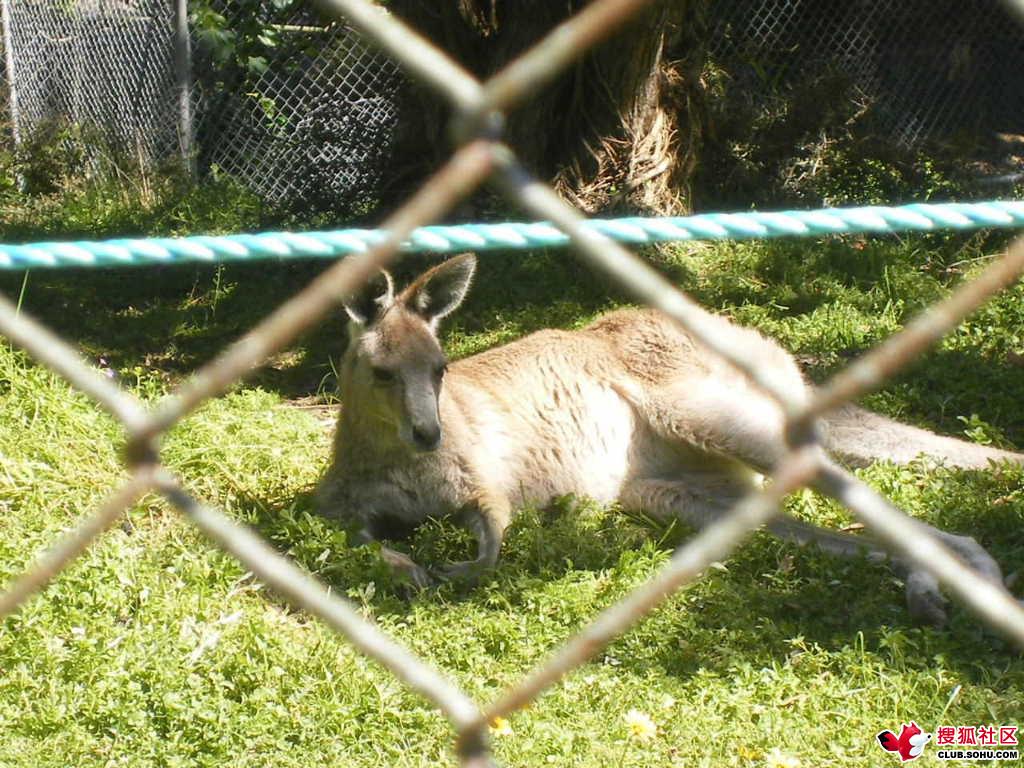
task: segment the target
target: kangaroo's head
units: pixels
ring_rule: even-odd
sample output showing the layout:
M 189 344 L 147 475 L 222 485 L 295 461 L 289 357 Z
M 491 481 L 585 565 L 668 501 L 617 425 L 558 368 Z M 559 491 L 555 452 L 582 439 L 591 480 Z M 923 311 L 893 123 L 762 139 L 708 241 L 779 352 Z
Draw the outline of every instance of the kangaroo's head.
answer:
M 377 438 L 393 438 L 418 451 L 433 451 L 441 442 L 439 398 L 447 365 L 447 359 L 437 338 L 438 322 L 460 306 L 468 290 L 477 263 L 473 254 L 464 254 L 452 258 L 424 273 L 397 296 L 391 276 L 385 271 L 363 291 L 345 301 L 345 308 L 350 318 L 350 343 L 342 365 L 341 387 L 344 410 L 358 409 L 360 419 L 374 431 Z

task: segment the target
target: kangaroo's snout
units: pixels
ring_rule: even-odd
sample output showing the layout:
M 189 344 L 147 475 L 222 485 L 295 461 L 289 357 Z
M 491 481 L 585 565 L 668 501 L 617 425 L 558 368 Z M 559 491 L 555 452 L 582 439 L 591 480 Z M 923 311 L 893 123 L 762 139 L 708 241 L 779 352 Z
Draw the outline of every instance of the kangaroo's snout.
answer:
M 430 374 L 422 372 L 407 376 L 405 386 L 404 416 L 405 428 L 399 432 L 404 440 L 418 452 L 434 451 L 440 443 L 442 431 L 439 410 L 440 385 L 431 378 Z
M 433 425 L 421 426 L 413 427 L 412 432 L 413 443 L 418 450 L 425 451 L 433 451 L 439 446 L 441 439 L 441 429 L 439 424 Z

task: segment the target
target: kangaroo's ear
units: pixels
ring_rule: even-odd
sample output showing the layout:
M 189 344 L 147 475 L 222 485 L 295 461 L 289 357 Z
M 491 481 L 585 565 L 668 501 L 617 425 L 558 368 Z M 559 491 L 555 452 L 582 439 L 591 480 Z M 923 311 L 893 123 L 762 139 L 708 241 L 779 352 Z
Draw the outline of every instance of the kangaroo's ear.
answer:
M 451 313 L 462 303 L 469 288 L 476 268 L 476 257 L 472 254 L 461 254 L 434 267 L 422 275 L 402 293 L 399 299 L 411 310 L 419 314 L 432 324 Z
M 394 302 L 394 283 L 392 277 L 387 271 L 381 270 L 376 276 L 369 281 L 359 290 L 343 299 L 344 308 L 352 321 L 361 325 L 368 325 L 375 321 L 383 311 Z

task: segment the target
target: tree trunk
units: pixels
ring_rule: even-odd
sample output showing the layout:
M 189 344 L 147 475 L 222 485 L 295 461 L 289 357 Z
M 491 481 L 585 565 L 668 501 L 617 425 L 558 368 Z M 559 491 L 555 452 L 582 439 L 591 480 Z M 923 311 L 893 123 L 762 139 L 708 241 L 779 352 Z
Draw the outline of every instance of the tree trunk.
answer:
M 698 21 L 708 0 L 657 0 L 609 40 L 585 54 L 573 67 L 508 116 L 505 138 L 528 168 L 554 183 L 561 194 L 587 211 L 626 209 L 663 213 L 687 210 L 690 182 L 703 124 L 700 73 L 703 62 Z M 390 7 L 482 79 L 488 77 L 540 39 L 549 30 L 586 4 L 583 0 L 445 0 L 434 4 L 415 0 L 392 0 Z M 416 85 L 403 115 L 404 131 L 397 144 L 399 163 L 438 159 L 449 145 L 445 134 L 449 112 L 427 88 Z M 684 59 L 671 60 L 670 53 L 683 51 Z

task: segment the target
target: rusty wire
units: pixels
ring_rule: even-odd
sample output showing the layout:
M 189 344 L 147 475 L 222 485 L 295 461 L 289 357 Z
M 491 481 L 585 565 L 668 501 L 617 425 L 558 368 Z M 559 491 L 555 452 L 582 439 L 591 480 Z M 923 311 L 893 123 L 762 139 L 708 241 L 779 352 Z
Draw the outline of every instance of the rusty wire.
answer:
M 39 591 L 130 505 L 149 490 L 159 491 L 212 540 L 295 605 L 315 615 L 437 707 L 453 724 L 455 750 L 463 767 L 493 766 L 486 733 L 490 720 L 524 706 L 650 612 L 660 601 L 696 578 L 709 564 L 730 554 L 744 537 L 772 518 L 785 494 L 808 485 L 836 498 L 879 533 L 880 539 L 899 555 L 928 572 L 995 628 L 1024 648 L 1024 611 L 1004 588 L 967 569 L 953 552 L 855 477 L 821 460 L 812 429 L 815 418 L 882 384 L 991 295 L 1016 280 L 1024 269 L 1024 243 L 1019 241 L 984 273 L 828 382 L 803 406 L 778 384 L 772 370 L 754 364 L 716 332 L 717 320 L 629 251 L 580 225 L 584 217 L 522 168 L 509 148 L 499 142 L 503 112 L 522 101 L 645 6 L 649 0 L 596 0 L 483 84 L 413 30 L 367 0 L 320 0 L 327 11 L 343 16 L 454 107 L 453 132 L 460 145 L 449 162 L 385 223 L 389 237 L 362 254 L 340 261 L 149 411 L 138 400 L 93 371 L 68 345 L 0 299 L 0 332 L 103 406 L 124 427 L 129 478 L 96 512 L 68 533 L 0 596 L 0 619 Z M 681 549 L 660 573 L 603 613 L 556 651 L 548 661 L 486 706 L 477 703 L 440 672 L 390 638 L 347 602 L 228 516 L 198 502 L 159 461 L 159 437 L 205 401 L 218 395 L 288 344 L 397 255 L 397 246 L 413 228 L 435 221 L 489 178 L 513 201 L 566 231 L 584 261 L 610 275 L 640 300 L 665 312 L 708 348 L 728 361 L 783 407 L 788 419 L 789 452 L 776 465 L 772 480 Z

